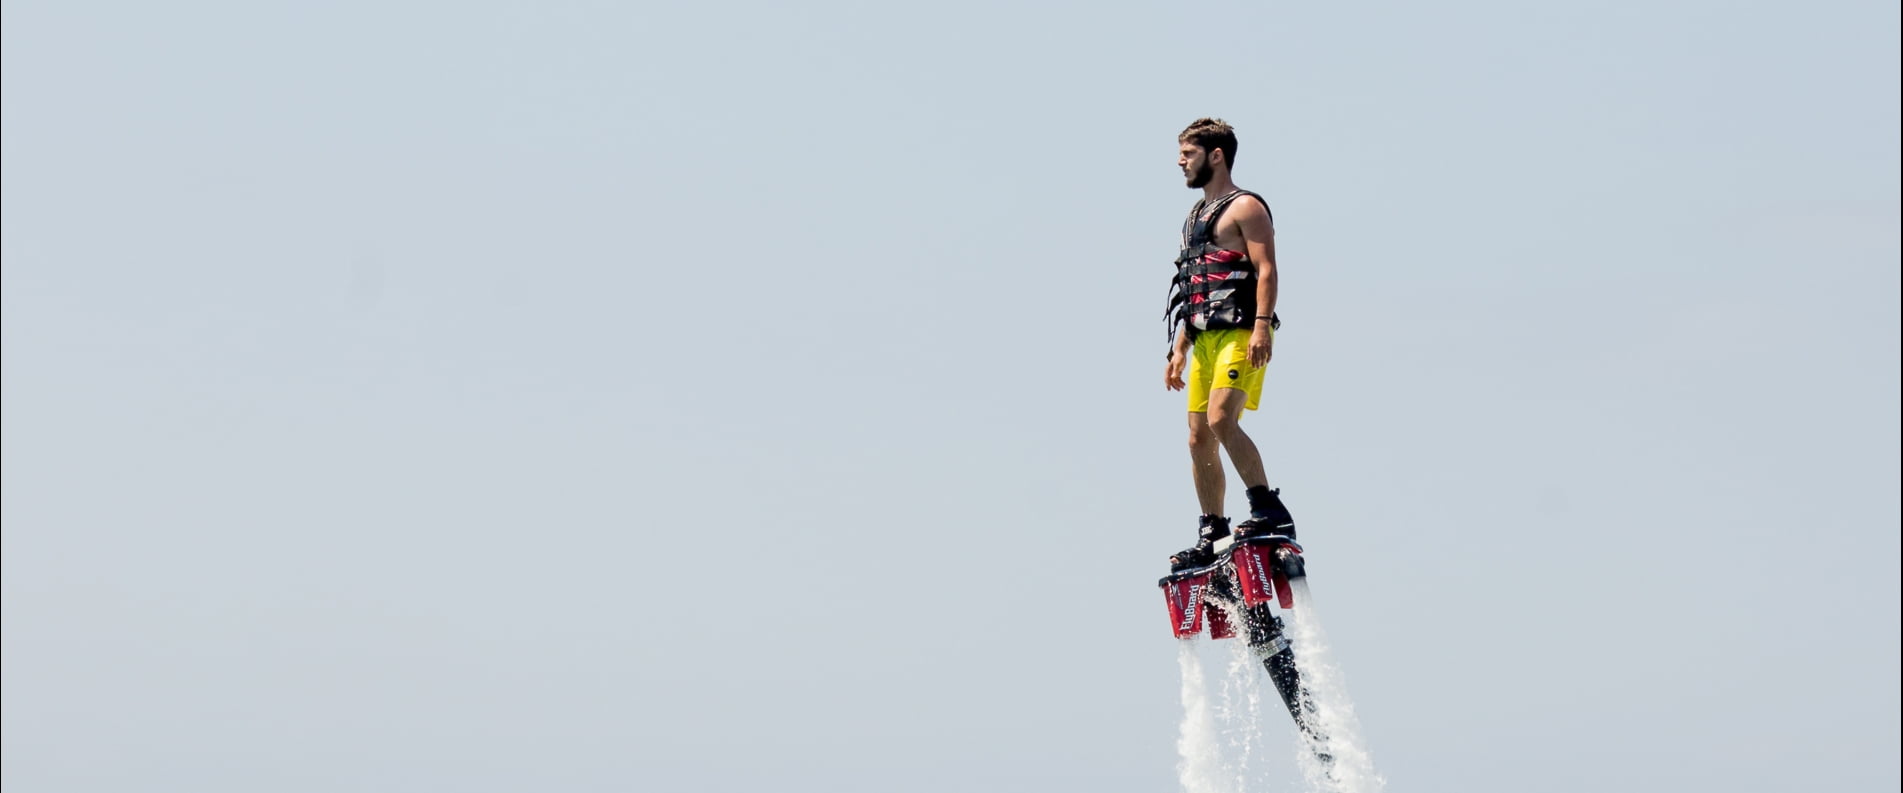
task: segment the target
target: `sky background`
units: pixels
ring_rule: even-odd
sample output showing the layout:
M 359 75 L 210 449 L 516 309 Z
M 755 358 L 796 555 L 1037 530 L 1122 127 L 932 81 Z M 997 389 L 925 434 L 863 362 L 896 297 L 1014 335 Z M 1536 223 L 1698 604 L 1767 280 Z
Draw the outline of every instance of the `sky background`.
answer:
M 4 770 L 8 793 L 420 791 L 1163 791 L 1175 789 L 1178 669 L 1156 578 L 1195 530 L 1181 395 L 1164 390 L 1163 297 L 1189 192 L 1175 167 L 1175 135 L 1197 116 L 1222 116 L 1239 129 L 1236 179 L 1275 209 L 1284 319 L 1262 409 L 1244 419 L 1300 525 L 1317 600 L 1378 766 L 1399 791 L 1894 791 L 1899 781 L 1899 7 L 1893 2 L 1226 3 L 116 2 L 4 3 L 4 378 Z

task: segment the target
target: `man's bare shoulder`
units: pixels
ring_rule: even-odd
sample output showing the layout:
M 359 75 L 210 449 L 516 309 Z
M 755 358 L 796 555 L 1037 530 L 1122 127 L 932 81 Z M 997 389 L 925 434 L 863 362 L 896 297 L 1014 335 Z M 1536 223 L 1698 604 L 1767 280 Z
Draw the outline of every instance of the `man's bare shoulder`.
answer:
M 1272 221 L 1272 215 L 1267 206 L 1266 199 L 1255 193 L 1245 191 L 1244 195 L 1239 195 L 1227 212 L 1239 220 L 1262 221 Z
M 1220 234 L 1232 245 L 1239 246 L 1248 240 L 1262 241 L 1274 235 L 1272 217 L 1264 201 L 1255 194 L 1250 193 L 1236 198 L 1225 212 L 1223 225 L 1226 233 Z

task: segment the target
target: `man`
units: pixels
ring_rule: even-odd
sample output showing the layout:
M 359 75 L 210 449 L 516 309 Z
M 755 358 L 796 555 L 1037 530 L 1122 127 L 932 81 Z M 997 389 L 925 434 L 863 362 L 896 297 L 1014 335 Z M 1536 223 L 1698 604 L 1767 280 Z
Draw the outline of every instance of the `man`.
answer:
M 1272 356 L 1278 284 L 1271 213 L 1261 196 L 1237 188 L 1230 176 L 1237 146 L 1234 130 L 1220 119 L 1202 118 L 1179 134 L 1179 163 L 1189 187 L 1204 192 L 1187 217 L 1167 316 L 1174 341 L 1165 375 L 1169 390 L 1188 390 L 1189 443 L 1195 489 L 1201 509 L 1198 543 L 1170 558 L 1174 569 L 1201 567 L 1214 562 L 1213 544 L 1231 534 L 1224 508 L 1226 477 L 1220 458 L 1225 451 L 1246 486 L 1251 517 L 1236 526 L 1237 536 L 1296 535 L 1293 520 L 1276 491 L 1269 488 L 1258 448 L 1238 424 L 1242 411 L 1258 409 L 1265 367 Z

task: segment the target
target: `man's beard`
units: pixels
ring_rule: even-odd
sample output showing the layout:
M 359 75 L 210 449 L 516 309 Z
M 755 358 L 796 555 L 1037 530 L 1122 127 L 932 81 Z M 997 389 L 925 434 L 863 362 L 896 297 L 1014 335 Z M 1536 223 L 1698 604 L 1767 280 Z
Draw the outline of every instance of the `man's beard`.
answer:
M 1206 161 L 1188 178 L 1187 187 L 1194 189 L 1198 189 L 1206 186 L 1213 179 L 1213 165 Z

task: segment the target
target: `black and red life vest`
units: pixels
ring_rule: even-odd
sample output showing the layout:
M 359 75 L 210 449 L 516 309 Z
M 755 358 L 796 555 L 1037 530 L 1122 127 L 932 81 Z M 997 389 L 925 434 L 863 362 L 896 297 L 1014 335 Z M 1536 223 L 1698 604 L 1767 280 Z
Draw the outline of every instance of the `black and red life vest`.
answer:
M 1220 248 L 1215 245 L 1215 231 L 1223 212 L 1240 196 L 1252 196 L 1268 210 L 1266 201 L 1252 192 L 1239 190 L 1206 204 L 1207 198 L 1194 206 L 1184 224 L 1182 248 L 1177 259 L 1165 316 L 1171 341 L 1179 325 L 1192 337 L 1200 331 L 1253 327 L 1256 319 L 1258 269 L 1245 253 Z M 1279 320 L 1272 315 L 1270 321 L 1271 328 L 1279 328 Z

